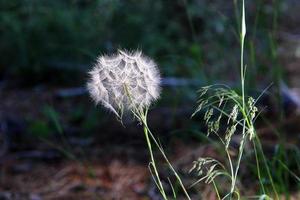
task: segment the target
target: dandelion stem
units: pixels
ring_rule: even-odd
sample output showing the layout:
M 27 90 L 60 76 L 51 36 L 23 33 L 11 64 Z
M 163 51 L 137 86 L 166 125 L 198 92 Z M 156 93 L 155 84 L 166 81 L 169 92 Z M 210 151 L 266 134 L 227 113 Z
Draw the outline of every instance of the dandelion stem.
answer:
M 161 179 L 160 179 L 158 171 L 156 167 L 156 164 L 153 154 L 151 142 L 149 136 L 149 134 L 147 126 L 146 121 L 142 122 L 144 123 L 144 127 L 143 128 L 145 136 L 149 151 L 152 165 L 154 172 L 155 177 L 152 178 L 155 178 L 158 186 L 158 188 L 162 195 L 165 200 L 167 200 L 168 199 L 163 188 L 163 186 L 161 182 Z
M 180 177 L 168 159 L 163 149 L 154 136 L 150 130 L 147 124 L 147 116 L 145 115 L 141 117 L 143 125 L 144 125 L 144 132 L 146 127 L 147 131 L 147 135 L 150 136 L 153 141 L 161 153 L 161 154 L 167 163 L 169 167 L 169 168 L 173 173 L 180 185 L 185 195 L 188 200 L 192 200 L 191 199 L 183 184 L 183 183 Z M 150 143 L 150 140 L 149 141 Z

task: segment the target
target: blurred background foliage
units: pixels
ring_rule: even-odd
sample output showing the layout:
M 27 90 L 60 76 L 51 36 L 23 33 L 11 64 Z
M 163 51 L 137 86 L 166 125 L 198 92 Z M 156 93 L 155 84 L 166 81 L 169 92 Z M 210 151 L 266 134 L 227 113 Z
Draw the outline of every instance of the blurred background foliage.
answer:
M 21 105 L 17 96 L 24 96 L 24 109 L 7 106 L 9 111 L 14 110 L 18 113 L 22 110 L 21 116 L 29 123 L 27 132 L 37 135 L 48 136 L 53 132 L 57 132 L 57 123 L 51 123 L 53 116 L 60 116 L 55 120 L 63 124 L 60 129 L 67 130 L 68 126 L 75 127 L 77 134 L 89 135 L 102 128 L 106 122 L 103 110 L 94 108 L 92 103 L 86 101 L 87 97 L 81 98 L 64 98 L 58 101 L 47 97 L 53 93 L 52 89 L 70 87 L 84 87 L 87 79 L 87 70 L 91 68 L 98 55 L 114 53 L 118 48 L 122 48 L 134 50 L 139 49 L 157 61 L 163 77 L 184 78 L 185 82 L 178 87 L 165 87 L 158 108 L 169 107 L 165 119 L 170 118 L 164 125 L 169 132 L 185 126 L 187 130 L 196 130 L 200 125 L 190 124 L 187 119 L 181 120 L 190 114 L 195 106 L 197 95 L 196 91 L 200 86 L 215 83 L 223 83 L 239 88 L 239 49 L 240 1 L 192 0 L 75 0 L 22 0 L 0 1 L 0 79 L 13 88 L 34 88 L 33 94 L 20 94 L 12 91 L 3 102 L 16 105 Z M 247 2 L 247 26 L 246 54 L 248 89 L 256 94 L 259 93 L 271 83 L 279 84 L 284 74 L 277 57 L 278 27 L 282 28 L 290 24 L 286 21 L 288 12 L 293 6 L 294 0 L 283 1 L 279 0 L 254 0 Z M 34 106 L 37 112 L 31 112 Z
M 239 13 L 238 5 L 234 5 L 236 1 L 186 0 L 130 0 L 126 1 L 116 0 L 68 0 L 62 1 L 54 0 L 50 1 L 44 0 L 11 0 L 0 2 L 0 52 L 1 56 L 0 65 L 0 75 L 16 79 L 27 85 L 49 82 L 62 85 L 78 85 L 83 83 L 86 77 L 79 72 L 87 70 L 95 60 L 97 55 L 104 53 L 114 53 L 117 48 L 140 49 L 157 61 L 164 76 L 172 76 L 192 78 L 196 78 L 206 83 L 218 80 L 235 80 L 238 74 L 238 29 L 239 21 L 237 17 Z M 269 36 L 279 19 L 275 18 L 288 6 L 282 1 L 268 1 L 254 0 L 247 2 L 248 39 L 247 50 L 254 55 L 248 58 L 249 72 L 252 76 L 259 75 L 260 79 L 266 78 L 261 74 L 273 69 L 271 59 L 271 41 Z M 253 59 L 258 55 L 258 63 Z

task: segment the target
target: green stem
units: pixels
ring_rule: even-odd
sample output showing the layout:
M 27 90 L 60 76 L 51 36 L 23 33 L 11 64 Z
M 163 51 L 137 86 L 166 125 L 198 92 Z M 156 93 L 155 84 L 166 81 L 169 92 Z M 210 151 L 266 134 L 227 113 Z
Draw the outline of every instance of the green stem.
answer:
M 156 169 L 156 164 L 153 154 L 151 142 L 149 137 L 149 133 L 147 127 L 147 126 L 145 123 L 143 128 L 145 136 L 149 151 L 152 165 L 154 172 L 155 177 L 153 178 L 155 178 L 158 185 L 159 190 L 161 193 L 164 199 L 166 200 L 168 199 L 163 188 L 158 172 L 157 167 Z
M 243 115 L 245 115 L 246 111 L 245 98 L 245 76 L 244 57 L 244 44 L 246 32 L 245 12 L 245 4 L 244 0 L 242 0 L 242 19 L 241 24 L 240 43 L 241 47 L 240 62 L 240 77 L 241 81 L 242 97 L 242 108 L 241 108 Z M 242 138 L 239 149 L 239 153 L 235 171 L 232 178 L 232 184 L 230 194 L 230 199 L 232 199 L 232 197 L 235 191 L 237 177 L 242 157 L 247 134 L 246 133 L 246 124 L 247 116 L 244 116 L 245 118 L 243 125 Z
M 233 187 L 231 189 L 231 193 L 233 194 L 235 190 L 236 182 L 239 169 L 241 161 L 243 154 L 245 143 L 247 136 L 247 134 L 245 132 L 245 121 L 244 123 L 243 130 L 243 134 L 241 135 L 243 135 L 240 145 L 239 150 L 239 154 L 236 167 L 235 173 L 233 179 Z
M 147 125 L 146 118 L 148 117 L 144 116 L 142 118 L 142 123 L 144 124 L 144 128 L 148 129 L 147 130 L 147 134 L 148 132 L 150 136 L 153 141 L 158 148 L 166 162 L 176 178 L 180 185 L 185 195 L 188 200 L 192 200 L 191 199 L 188 193 L 185 188 L 181 179 L 176 171 L 173 167 L 169 160 L 168 159 L 163 149 L 158 142 L 150 130 Z
M 246 32 L 245 12 L 245 5 L 244 0 L 242 2 L 242 20 L 241 35 L 241 59 L 240 57 L 241 64 L 240 69 L 241 67 L 241 75 L 240 73 L 241 78 L 242 94 L 243 109 L 245 110 L 245 75 L 244 58 L 244 44 Z
M 231 175 L 231 181 L 232 183 L 231 188 L 235 187 L 233 186 L 234 180 L 233 181 L 234 173 L 234 169 L 231 157 L 229 152 L 228 149 L 225 148 L 225 149 L 228 159 L 230 167 Z
M 263 194 L 266 194 L 266 192 L 263 184 L 262 181 L 261 173 L 260 168 L 259 159 L 257 151 L 256 147 L 257 148 L 255 143 L 253 140 L 254 153 L 255 151 L 256 164 L 258 176 L 259 181 L 261 188 L 263 192 Z
M 269 178 L 271 183 L 272 188 L 275 194 L 276 200 L 279 200 L 279 196 L 276 189 L 271 173 L 269 167 L 265 156 L 263 152 L 262 146 L 259 139 L 255 133 L 255 137 L 254 138 L 258 148 L 261 153 L 261 154 L 263 161 L 264 164 Z
M 218 200 L 222 200 L 221 199 L 218 189 L 214 180 L 212 182 L 218 198 Z

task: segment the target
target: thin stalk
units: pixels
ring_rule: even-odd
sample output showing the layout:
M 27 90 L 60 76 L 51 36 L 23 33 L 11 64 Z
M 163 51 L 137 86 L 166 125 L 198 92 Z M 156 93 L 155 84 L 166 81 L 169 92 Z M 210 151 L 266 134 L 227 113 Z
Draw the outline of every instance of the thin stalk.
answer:
M 148 108 L 145 109 L 141 108 L 136 108 L 132 110 L 132 112 L 143 124 L 143 128 L 145 136 L 149 151 L 151 160 L 150 164 L 152 164 L 148 167 L 151 167 L 152 166 L 154 170 L 154 175 L 153 177 L 156 184 L 161 194 L 165 200 L 168 200 L 160 179 L 159 174 L 157 169 L 155 160 L 153 154 L 151 142 L 149 137 L 149 133 L 150 134 L 152 138 L 152 134 L 149 129 L 147 124 L 147 120 Z M 132 102 L 132 99 L 130 93 L 126 84 L 125 83 L 124 88 L 125 90 L 131 102 Z M 151 174 L 153 174 L 151 168 L 150 169 Z M 156 176 L 156 181 L 155 179 Z
M 218 189 L 214 180 L 212 180 L 213 185 L 217 195 L 218 199 L 218 200 L 222 200 L 221 199 Z
M 244 58 L 244 44 L 246 32 L 245 12 L 245 5 L 244 0 L 242 2 L 242 20 L 241 35 L 241 55 L 240 59 L 241 63 L 240 67 L 241 69 L 240 68 L 241 75 L 240 73 L 241 78 L 242 96 L 242 100 L 243 110 L 245 110 L 245 75 Z
M 150 136 L 153 141 L 161 153 L 163 157 L 167 163 L 169 167 L 173 173 L 182 189 L 185 195 L 188 200 L 192 200 L 191 199 L 188 193 L 185 188 L 181 179 L 176 171 L 173 167 L 171 163 L 169 161 L 164 151 L 161 146 L 156 139 L 150 130 L 147 124 L 146 120 L 147 118 L 145 114 L 142 118 L 142 122 L 144 126 L 147 130 L 147 134 L 148 132 Z
M 228 150 L 226 149 L 225 149 L 228 159 L 230 167 L 231 175 L 231 181 L 232 183 L 231 188 L 235 187 L 233 186 L 234 180 L 233 181 L 234 173 L 234 169 L 231 157 Z
M 231 192 L 233 193 L 235 191 L 235 187 L 238 173 L 241 161 L 243 155 L 244 147 L 246 139 L 247 134 L 245 133 L 243 133 L 243 136 L 241 141 L 239 150 L 239 154 L 238 158 L 235 172 L 233 180 L 234 180 L 233 188 L 232 188 Z M 243 132 L 245 132 L 245 121 L 244 123 Z
M 263 152 L 262 146 L 259 139 L 256 135 L 255 133 L 255 138 L 254 136 L 255 141 L 257 144 L 258 148 L 261 153 L 263 161 L 264 164 L 269 178 L 270 180 L 273 191 L 275 194 L 276 200 L 279 200 L 279 196 L 276 189 L 271 173 L 268 165 L 267 161 Z
M 253 140 L 253 144 L 255 155 L 256 161 L 256 165 L 258 176 L 259 181 L 261 188 L 263 192 L 263 194 L 266 194 L 265 187 L 264 189 L 264 184 L 262 183 L 262 179 L 261 174 L 259 160 L 257 151 L 256 147 L 257 148 L 255 143 Z
M 244 0 L 242 0 L 242 20 L 241 25 L 240 42 L 241 47 L 240 64 L 240 77 L 241 81 L 242 97 L 242 106 L 241 110 L 245 112 L 245 77 L 244 58 L 244 43 L 246 32 L 245 13 L 245 5 Z M 231 192 L 230 199 L 231 199 L 233 194 L 235 190 L 235 188 L 237 176 L 239 169 L 240 164 L 243 153 L 244 146 L 246 133 L 245 134 L 246 121 L 244 121 L 243 124 L 243 137 L 240 144 L 239 150 L 239 154 L 237 163 L 235 171 L 232 178 L 232 184 L 230 194 Z
M 151 142 L 149 137 L 149 133 L 146 125 L 145 124 L 143 128 L 145 136 L 149 151 L 152 165 L 154 172 L 154 176 L 155 174 L 157 184 L 160 191 L 164 199 L 166 200 L 168 199 L 166 195 L 161 182 L 160 179 L 157 168 L 156 169 L 156 164 L 153 154 Z
M 245 76 L 244 57 L 244 46 L 246 31 L 245 12 L 245 4 L 244 0 L 242 0 L 242 19 L 241 24 L 240 43 L 241 47 L 240 62 L 240 77 L 241 81 L 242 99 L 242 107 L 241 109 L 243 113 L 243 115 L 245 115 L 246 111 L 245 98 Z M 245 119 L 243 123 L 243 129 L 242 134 L 243 136 L 240 145 L 239 149 L 239 153 L 235 171 L 232 178 L 232 184 L 230 194 L 230 199 L 232 199 L 232 195 L 234 194 L 235 190 L 237 177 L 242 157 L 246 138 L 247 134 L 246 133 L 246 122 L 248 117 L 247 116 L 242 116 L 246 118 Z

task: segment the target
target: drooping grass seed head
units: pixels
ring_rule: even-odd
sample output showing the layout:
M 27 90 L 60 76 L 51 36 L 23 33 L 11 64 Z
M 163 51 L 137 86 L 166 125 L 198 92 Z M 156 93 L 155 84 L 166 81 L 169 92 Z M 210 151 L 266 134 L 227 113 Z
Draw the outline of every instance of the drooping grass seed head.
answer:
M 121 117 L 124 111 L 132 111 L 138 109 L 148 108 L 154 100 L 158 99 L 160 92 L 160 74 L 154 61 L 143 55 L 140 51 L 130 52 L 119 50 L 117 54 L 109 56 L 100 56 L 97 61 L 92 70 L 89 72 L 90 76 L 87 86 L 90 95 L 95 102 L 101 104 L 119 117 Z

